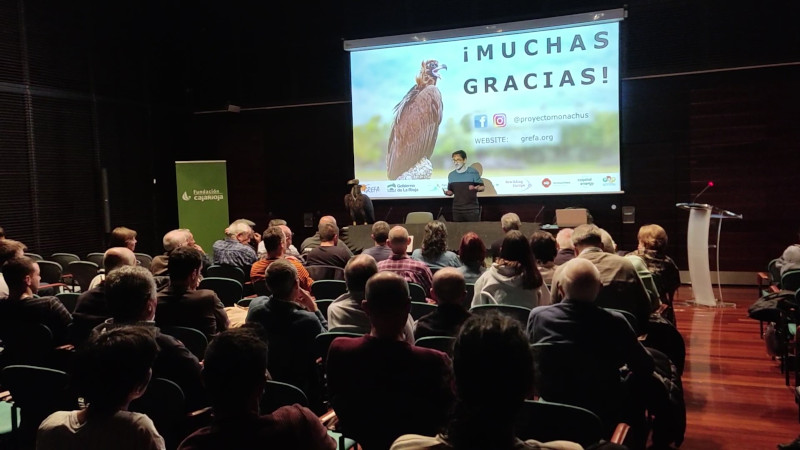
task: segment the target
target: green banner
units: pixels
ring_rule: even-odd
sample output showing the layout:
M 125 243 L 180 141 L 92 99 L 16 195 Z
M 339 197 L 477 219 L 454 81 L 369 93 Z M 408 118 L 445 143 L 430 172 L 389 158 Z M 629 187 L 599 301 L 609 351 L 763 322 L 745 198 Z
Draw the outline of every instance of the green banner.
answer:
M 177 198 L 179 219 L 179 227 L 191 230 L 195 240 L 209 256 L 213 261 L 213 252 L 212 245 L 216 240 L 224 238 L 224 229 L 229 226 L 228 203 L 228 191 L 226 171 L 226 161 L 176 161 Z

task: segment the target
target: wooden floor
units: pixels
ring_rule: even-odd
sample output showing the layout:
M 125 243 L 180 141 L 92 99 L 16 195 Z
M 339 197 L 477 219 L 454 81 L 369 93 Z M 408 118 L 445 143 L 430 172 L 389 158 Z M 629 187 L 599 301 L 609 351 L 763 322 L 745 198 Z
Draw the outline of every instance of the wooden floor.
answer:
M 687 434 L 682 449 L 776 449 L 776 444 L 791 441 L 800 433 L 797 407 L 794 401 L 793 388 L 785 386 L 778 364 L 767 355 L 764 343 L 759 337 L 759 323 L 747 317 L 747 308 L 756 298 L 756 287 L 722 287 L 723 300 L 737 304 L 737 308 L 713 309 L 702 307 L 676 306 L 678 328 L 686 341 L 687 359 L 683 379 L 687 409 Z M 691 286 L 682 286 L 677 293 L 676 303 L 692 299 Z

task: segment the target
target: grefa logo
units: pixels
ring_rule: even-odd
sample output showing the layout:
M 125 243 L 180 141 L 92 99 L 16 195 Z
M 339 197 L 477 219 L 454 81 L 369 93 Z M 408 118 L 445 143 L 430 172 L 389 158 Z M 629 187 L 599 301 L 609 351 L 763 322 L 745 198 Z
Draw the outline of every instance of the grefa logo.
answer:
M 189 201 L 191 198 L 187 193 L 185 190 L 181 197 L 184 201 Z

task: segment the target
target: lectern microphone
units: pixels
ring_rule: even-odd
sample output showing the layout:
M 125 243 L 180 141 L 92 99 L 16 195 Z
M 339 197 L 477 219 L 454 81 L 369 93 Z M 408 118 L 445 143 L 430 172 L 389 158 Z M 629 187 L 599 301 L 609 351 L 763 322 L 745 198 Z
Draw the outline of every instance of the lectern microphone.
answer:
M 709 181 L 706 187 L 699 192 L 695 197 L 692 202 L 692 203 L 696 203 L 696 201 L 705 191 L 714 186 L 714 182 L 713 181 Z
M 533 221 L 535 223 L 538 218 L 541 214 L 544 209 L 545 209 L 545 205 L 543 205 L 540 209 L 536 216 L 535 217 Z

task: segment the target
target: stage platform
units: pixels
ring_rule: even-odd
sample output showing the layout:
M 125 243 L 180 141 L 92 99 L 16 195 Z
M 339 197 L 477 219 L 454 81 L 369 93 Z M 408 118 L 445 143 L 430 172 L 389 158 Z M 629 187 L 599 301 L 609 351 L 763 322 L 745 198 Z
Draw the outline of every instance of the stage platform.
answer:
M 448 230 L 447 246 L 448 250 L 457 251 L 462 237 L 468 231 L 473 231 L 479 235 L 488 249 L 494 241 L 504 236 L 499 222 L 445 222 Z M 340 237 L 355 255 L 364 249 L 374 245 L 371 236 L 372 225 L 357 225 L 344 227 L 340 231 Z M 390 226 L 403 225 L 414 238 L 413 249 L 420 248 L 424 235 L 425 224 L 390 224 Z M 528 237 L 535 231 L 539 229 L 540 223 L 523 222 L 520 230 Z

